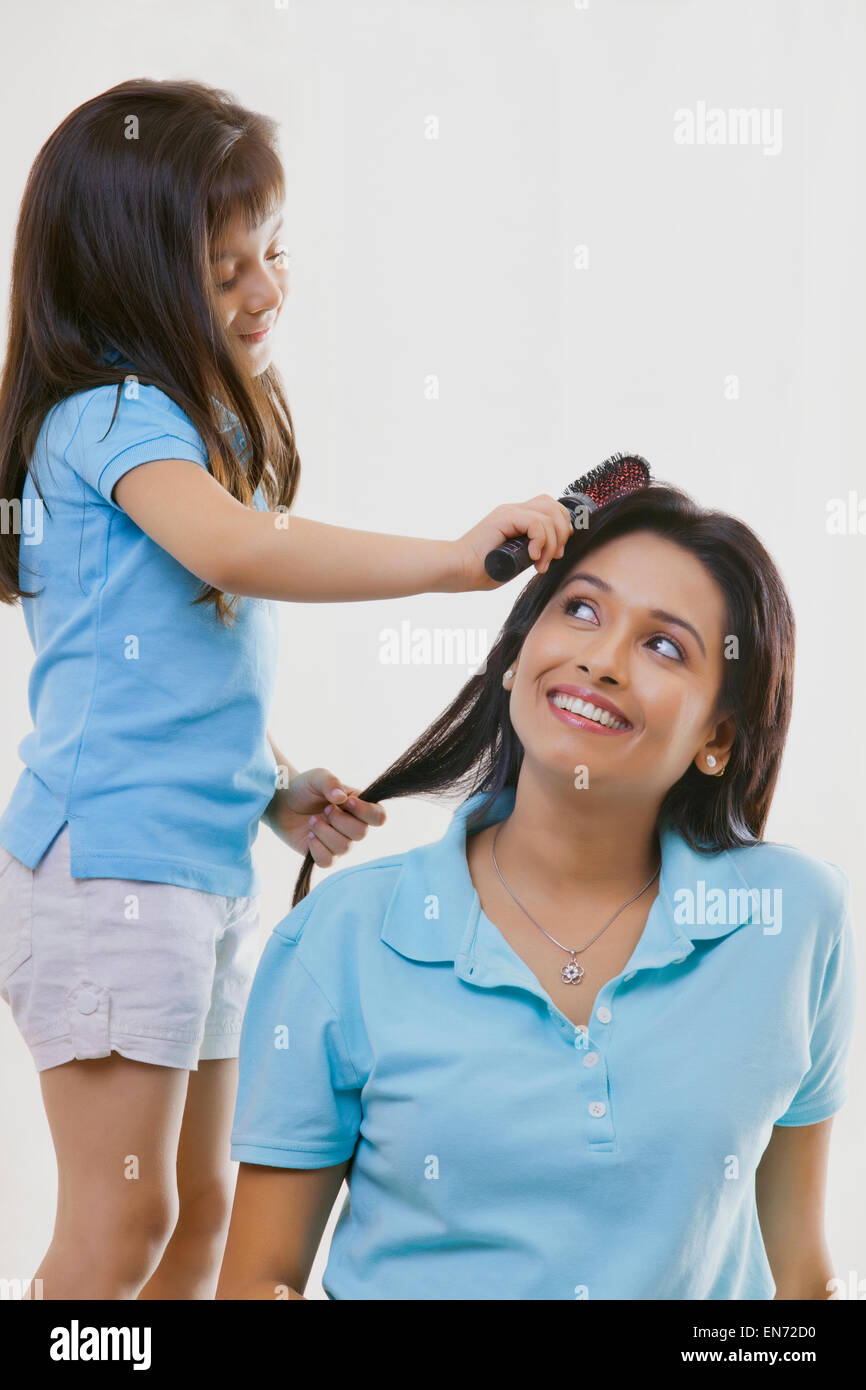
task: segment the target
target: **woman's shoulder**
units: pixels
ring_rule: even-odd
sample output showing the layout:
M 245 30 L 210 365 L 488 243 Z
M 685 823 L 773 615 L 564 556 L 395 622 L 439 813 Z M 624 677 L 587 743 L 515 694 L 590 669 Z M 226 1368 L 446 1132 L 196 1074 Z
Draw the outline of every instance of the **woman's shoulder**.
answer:
M 292 948 L 293 956 L 333 1002 L 354 998 L 363 961 L 373 958 L 380 948 L 380 934 L 406 861 L 413 850 L 332 871 L 277 923 L 272 932 L 272 939 L 281 940 Z
M 792 909 L 825 925 L 828 931 L 837 935 L 848 909 L 850 886 L 847 874 L 838 864 L 790 844 L 762 839 L 754 844 L 721 851 L 731 860 L 738 873 L 748 887 L 757 891 L 778 890 Z
M 332 942 L 336 934 L 357 931 L 359 927 L 370 926 L 380 927 L 395 887 L 408 857 L 417 851 L 411 850 L 334 870 L 311 890 L 273 929 L 276 934 L 290 941 L 300 941 L 303 935 L 309 941 L 327 935 Z
M 722 852 L 729 856 L 744 875 L 773 871 L 805 886 L 810 884 L 820 891 L 837 892 L 842 884 L 847 883 L 847 876 L 842 868 L 833 861 L 825 859 L 800 847 L 773 840 L 760 840 L 753 844 L 728 849 Z

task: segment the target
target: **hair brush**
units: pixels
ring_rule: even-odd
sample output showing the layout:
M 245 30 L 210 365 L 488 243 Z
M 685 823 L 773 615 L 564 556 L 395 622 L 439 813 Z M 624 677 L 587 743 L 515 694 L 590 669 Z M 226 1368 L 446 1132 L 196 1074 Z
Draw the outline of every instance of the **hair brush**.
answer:
M 650 470 L 647 461 L 637 454 L 616 453 L 570 484 L 558 500 L 570 511 L 575 529 L 583 510 L 595 511 L 613 500 L 647 486 L 650 480 Z M 485 558 L 485 568 L 488 575 L 497 582 L 506 582 L 526 568 L 531 563 L 528 536 L 517 536 L 509 539 L 489 552 Z

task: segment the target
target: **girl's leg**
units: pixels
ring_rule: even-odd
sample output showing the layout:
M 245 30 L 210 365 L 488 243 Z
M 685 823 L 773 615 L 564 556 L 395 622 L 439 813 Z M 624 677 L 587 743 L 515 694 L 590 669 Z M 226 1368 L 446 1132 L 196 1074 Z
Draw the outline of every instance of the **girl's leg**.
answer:
M 58 1166 L 58 1199 L 53 1239 L 34 1277 L 42 1280 L 44 1299 L 134 1299 L 158 1263 L 177 1219 L 178 1203 L 175 1163 L 189 1073 L 183 1069 L 138 1062 L 112 1052 L 109 1057 L 71 1061 L 38 1073 Z
M 139 1299 L 214 1299 L 231 1213 L 237 1166 L 228 1158 L 238 1075 L 238 1058 L 199 1060 L 198 1070 L 190 1072 L 177 1158 L 177 1183 L 180 1209 L 177 1224 L 155 1271 L 139 1294 Z

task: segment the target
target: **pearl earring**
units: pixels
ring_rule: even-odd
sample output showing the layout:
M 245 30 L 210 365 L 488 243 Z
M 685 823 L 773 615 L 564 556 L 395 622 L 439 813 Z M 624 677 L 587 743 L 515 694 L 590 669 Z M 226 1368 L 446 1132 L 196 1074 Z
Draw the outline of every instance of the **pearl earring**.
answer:
M 511 678 L 514 674 L 514 670 L 510 667 L 505 673 L 506 679 Z
M 706 762 L 709 767 L 716 767 L 716 758 L 712 755 L 707 755 Z

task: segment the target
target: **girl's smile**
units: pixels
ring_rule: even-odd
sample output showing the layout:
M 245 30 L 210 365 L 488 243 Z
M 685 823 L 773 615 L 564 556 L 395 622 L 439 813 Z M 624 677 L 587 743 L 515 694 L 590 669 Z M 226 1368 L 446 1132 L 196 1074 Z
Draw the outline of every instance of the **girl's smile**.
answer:
M 264 341 L 270 335 L 271 329 L 271 324 L 267 328 L 250 333 L 239 333 L 238 336 L 244 343 L 253 344 Z

